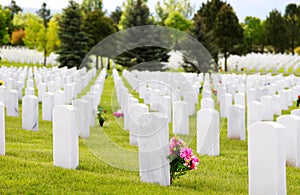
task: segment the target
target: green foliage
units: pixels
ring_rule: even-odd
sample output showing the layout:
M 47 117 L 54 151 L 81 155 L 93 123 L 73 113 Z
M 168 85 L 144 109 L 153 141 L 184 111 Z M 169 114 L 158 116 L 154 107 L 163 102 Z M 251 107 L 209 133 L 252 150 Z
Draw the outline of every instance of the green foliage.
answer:
M 43 6 L 37 11 L 37 13 L 39 16 L 40 17 L 43 19 L 43 24 L 46 29 L 48 27 L 48 23 L 50 20 L 52 16 L 51 17 L 51 13 L 50 9 L 47 9 L 47 4 L 45 2 L 41 5 Z
M 59 24 L 58 26 L 59 15 L 55 15 L 55 16 L 51 18 L 48 24 L 47 37 L 47 43 L 46 48 L 48 53 L 50 54 L 50 53 L 58 50 L 60 43 L 59 36 L 58 38 L 58 34 Z
M 9 39 L 8 28 L 6 21 L 7 21 L 6 19 L 6 15 L 4 9 L 3 11 L 1 4 L 0 7 L 0 42 L 1 46 L 3 44 L 9 43 L 10 41 Z
M 111 18 L 104 16 L 104 13 L 100 10 L 95 10 L 88 13 L 87 14 L 83 23 L 83 30 L 89 39 L 88 44 L 88 50 L 89 50 L 106 37 L 116 32 L 116 29 Z
M 172 12 L 171 12 L 164 22 L 166 26 L 170 27 L 175 28 L 181 31 L 185 31 L 191 27 L 192 23 L 192 22 L 184 17 L 180 12 L 176 11 Z
M 238 21 L 238 19 L 235 14 L 231 7 L 228 5 L 223 5 L 223 6 L 220 11 L 217 15 L 214 33 L 216 37 L 218 45 L 224 55 L 225 59 L 225 71 L 227 71 L 227 58 L 229 54 L 233 51 L 234 46 L 241 43 L 243 39 L 243 30 Z
M 155 6 L 156 13 L 159 19 L 159 23 L 161 24 L 165 24 L 166 20 L 172 12 L 179 12 L 180 14 L 181 15 L 186 18 L 190 18 L 192 15 L 194 11 L 194 7 L 191 4 L 190 0 L 163 0 L 162 5 L 161 5 L 160 1 L 157 1 L 156 8 Z
M 61 43 L 59 49 L 57 53 L 59 54 L 58 60 L 61 66 L 66 66 L 70 68 L 73 67 L 80 67 L 80 65 L 85 56 L 86 52 L 87 39 L 85 34 L 82 29 L 82 17 L 80 9 L 79 4 L 71 0 L 70 0 L 68 7 L 63 10 L 63 13 L 59 21 L 59 26 L 58 35 Z
M 255 17 L 247 16 L 244 21 L 243 27 L 244 31 L 244 42 L 247 48 L 248 52 L 256 51 L 260 51 L 263 52 L 263 47 L 266 41 L 265 40 L 265 31 L 264 24 L 260 19 Z
M 123 11 L 122 12 L 121 7 L 117 6 L 115 10 L 115 11 L 112 12 L 110 16 L 110 17 L 113 21 L 115 24 L 119 24 L 119 22 L 120 22 Z
M 35 49 L 39 48 L 40 44 L 39 40 L 43 40 L 45 39 L 45 35 L 42 33 L 40 33 L 40 31 L 44 32 L 45 27 L 43 26 L 42 19 L 35 14 L 27 13 L 26 16 L 25 36 L 25 38 L 23 39 L 26 46 L 31 49 Z
M 265 25 L 266 29 L 266 35 L 268 43 L 273 46 L 275 53 L 279 53 L 279 52 L 283 53 L 288 47 L 288 33 L 285 21 L 281 14 L 278 10 L 275 9 L 270 12 L 268 17 L 267 17 Z
M 300 40 L 300 36 L 299 38 L 300 30 L 300 5 L 298 6 L 295 4 L 291 3 L 286 6 L 284 18 L 286 22 L 288 34 L 287 39 L 288 37 L 289 47 L 293 55 L 294 55 L 294 52 L 295 46 L 298 41 L 299 44 Z
M 165 62 L 169 59 L 168 49 L 151 46 L 143 46 L 138 48 L 132 49 L 127 51 L 115 58 L 115 62 L 123 66 L 130 67 L 140 63 L 152 61 L 161 62 Z M 125 10 L 122 15 L 120 23 L 123 29 L 130 28 L 136 26 L 149 25 L 153 23 L 149 17 L 150 15 L 149 9 L 146 4 L 146 0 L 128 0 L 125 6 Z M 136 42 L 144 42 L 144 39 L 148 38 L 155 39 L 155 35 L 151 35 L 146 32 L 140 32 L 146 36 L 137 38 Z M 152 66 L 156 64 L 150 65 Z
M 81 6 L 82 11 L 83 9 L 84 14 L 86 14 L 90 12 L 98 10 L 101 11 L 103 7 L 103 3 L 102 0 L 83 0 Z

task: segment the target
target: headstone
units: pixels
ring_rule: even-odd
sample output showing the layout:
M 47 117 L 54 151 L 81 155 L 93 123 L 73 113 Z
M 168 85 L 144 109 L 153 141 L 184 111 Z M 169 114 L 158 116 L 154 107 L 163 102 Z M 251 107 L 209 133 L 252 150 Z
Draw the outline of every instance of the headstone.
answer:
M 27 87 L 25 90 L 25 95 L 35 95 L 35 89 L 32 87 Z
M 267 122 L 260 122 L 253 124 L 249 127 L 248 136 L 248 161 L 249 183 L 249 195 L 260 194 L 286 194 L 286 175 L 285 158 L 285 154 L 284 147 L 285 149 L 284 135 L 285 127 L 278 123 L 269 121 Z
M 5 155 L 5 120 L 4 107 L 5 107 L 4 105 L 0 100 L 0 155 Z
M 44 83 L 40 83 L 38 87 L 38 100 L 41 101 L 42 101 L 42 99 L 44 95 L 46 92 L 46 84 Z
M 294 115 L 300 116 L 300 109 L 295 109 L 291 111 L 291 114 Z
M 130 144 L 133 145 L 138 145 L 139 129 L 139 122 L 138 120 L 139 116 L 143 114 L 148 112 L 149 110 L 148 106 L 144 104 L 138 103 L 133 103 L 128 106 L 128 116 L 130 117 L 126 118 L 130 121 L 129 129 L 130 133 Z
M 150 109 L 153 111 L 158 111 L 159 109 L 159 103 L 158 105 L 159 101 L 159 95 L 160 91 L 157 89 L 153 89 L 155 90 L 152 90 L 150 98 Z
M 247 108 L 247 126 L 248 126 L 256 122 L 261 122 L 262 120 L 262 103 L 261 103 L 257 101 L 251 101 L 253 102 L 249 102 Z
M 174 101 L 173 104 L 173 114 L 172 123 L 173 133 L 175 134 L 188 135 L 189 133 L 189 119 L 188 110 L 188 106 L 187 102 L 183 101 Z
M 300 117 L 296 115 L 282 115 L 277 118 L 277 122 L 281 124 L 285 127 L 285 155 L 286 163 L 292 166 L 294 166 L 300 168 Z
M 246 132 L 245 127 L 245 107 L 240 105 L 233 105 L 229 107 L 229 112 L 227 124 L 228 124 L 228 138 L 231 139 L 245 140 L 245 136 Z
M 161 113 L 147 113 L 140 116 L 138 120 L 140 125 L 139 126 L 139 135 L 140 133 L 138 144 L 139 142 L 139 159 L 140 177 L 142 182 L 153 183 L 157 183 L 163 186 L 167 186 L 170 185 L 170 167 L 168 158 L 166 158 L 169 154 L 169 139 L 168 120 L 166 115 Z
M 216 110 L 212 109 L 202 109 L 197 112 L 197 153 L 202 154 L 200 155 L 218 156 L 220 152 L 220 134 L 219 114 Z
M 52 115 L 53 111 L 52 113 L 54 106 L 54 94 L 52 92 L 49 92 L 45 93 L 42 99 L 42 119 L 48 121 L 52 121 Z
M 89 105 L 88 109 L 90 114 L 89 115 L 89 120 L 88 120 L 90 127 L 94 127 L 95 125 L 95 120 L 96 112 L 98 111 L 94 110 L 94 100 L 93 96 L 89 95 L 85 95 L 81 97 L 83 98 L 81 99 L 87 100 L 89 104 Z
M 75 110 L 73 106 L 69 105 L 58 105 L 53 110 L 53 153 L 54 165 L 57 166 L 70 169 L 76 169 L 79 163 L 78 140 L 78 132 L 76 131 Z
M 273 100 L 272 96 L 266 95 L 268 96 L 263 96 L 261 97 L 262 109 L 262 120 L 266 120 L 273 121 Z
M 22 129 L 36 131 L 38 131 L 38 98 L 35 96 L 31 95 L 27 95 L 22 98 Z
M 7 116 L 19 117 L 17 116 L 19 116 L 18 99 L 18 92 L 15 90 L 10 90 L 8 91 L 7 92 L 6 104 L 7 110 Z
M 237 93 L 236 95 L 235 93 L 234 102 L 235 100 L 235 105 L 238 105 L 245 106 L 245 95 L 242 93 Z
M 229 112 L 229 108 L 232 104 L 232 95 L 228 93 L 225 93 L 225 117 L 228 117 Z
M 159 112 L 167 114 L 169 123 L 170 123 L 172 118 L 171 107 L 171 97 L 167 96 L 160 96 L 159 99 Z
M 64 91 L 60 90 L 56 90 L 58 91 L 55 91 L 54 96 L 54 106 L 63 105 L 65 105 L 65 95 Z
M 214 109 L 214 100 L 210 98 L 205 98 L 201 99 L 201 109 L 205 109 L 209 108 Z
M 76 110 L 75 112 L 76 126 L 77 131 L 80 137 L 84 138 L 88 138 L 90 135 L 90 131 L 89 124 L 87 121 L 89 120 L 88 115 L 89 117 L 89 112 L 88 107 L 89 109 L 89 103 L 87 100 L 77 99 L 75 100 L 73 100 L 73 105 Z
M 4 86 L 0 86 L 0 100 L 4 105 L 5 107 L 6 105 L 6 97 L 9 90 Z

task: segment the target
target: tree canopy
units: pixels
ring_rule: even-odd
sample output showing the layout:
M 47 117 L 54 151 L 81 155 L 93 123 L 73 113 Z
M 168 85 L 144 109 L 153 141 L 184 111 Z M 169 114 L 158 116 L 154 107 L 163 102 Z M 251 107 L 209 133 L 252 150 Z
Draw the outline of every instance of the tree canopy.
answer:
M 59 54 L 58 60 L 61 66 L 67 66 L 68 68 L 75 67 L 79 67 L 86 54 L 87 43 L 87 39 L 85 34 L 82 28 L 82 21 L 83 21 L 81 12 L 79 4 L 71 0 L 70 0 L 68 7 L 64 9 L 61 17 L 59 21 L 59 27 L 58 34 L 60 41 L 60 45 L 59 49 L 57 53 Z

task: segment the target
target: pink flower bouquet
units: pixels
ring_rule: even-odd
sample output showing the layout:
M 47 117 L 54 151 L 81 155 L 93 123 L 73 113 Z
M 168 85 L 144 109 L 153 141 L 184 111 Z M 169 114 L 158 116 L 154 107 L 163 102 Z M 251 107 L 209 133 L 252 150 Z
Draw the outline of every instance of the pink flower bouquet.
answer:
M 170 180 L 172 185 L 172 179 L 178 178 L 183 175 L 188 171 L 197 169 L 197 165 L 199 164 L 199 160 L 193 153 L 192 149 L 185 146 L 185 144 L 182 139 L 174 137 L 170 139 L 170 146 L 169 144 L 170 150 L 170 154 L 169 152 L 168 158 L 170 161 Z
M 119 111 L 113 113 L 114 116 L 120 118 L 118 117 L 123 117 L 124 115 L 124 114 L 121 110 L 117 110 Z

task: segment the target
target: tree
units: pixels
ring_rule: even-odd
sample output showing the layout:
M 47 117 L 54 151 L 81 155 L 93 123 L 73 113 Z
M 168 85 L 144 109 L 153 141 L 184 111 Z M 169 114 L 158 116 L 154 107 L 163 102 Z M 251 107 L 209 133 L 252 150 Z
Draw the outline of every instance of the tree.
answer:
M 192 23 L 192 22 L 184 17 L 180 12 L 176 11 L 172 12 L 171 12 L 168 17 L 165 21 L 164 24 L 169 27 L 175 28 L 181 31 L 185 31 L 191 27 Z
M 48 24 L 47 37 L 47 46 L 46 44 L 47 51 L 49 54 L 54 51 L 56 51 L 58 50 L 60 45 L 60 41 L 58 35 L 59 24 L 58 26 L 59 15 L 54 15 L 50 20 Z
M 244 42 L 247 48 L 248 52 L 257 51 L 259 47 L 260 45 L 261 47 L 261 52 L 263 52 L 264 44 L 265 44 L 264 27 L 263 23 L 260 19 L 255 17 L 247 16 L 244 21 L 243 27 L 244 33 Z
M 11 44 L 14 45 L 24 45 L 24 43 L 23 39 L 25 36 L 25 31 L 22 29 L 18 29 L 20 30 L 16 30 L 12 32 L 11 40 Z
M 106 37 L 116 32 L 116 29 L 113 22 L 111 18 L 104 16 L 104 13 L 100 10 L 95 10 L 93 11 L 92 11 L 87 14 L 83 24 L 83 29 L 88 38 L 87 50 L 90 50 L 102 40 Z M 96 66 L 97 70 L 99 66 L 98 63 L 98 55 L 96 55 Z
M 223 5 L 220 11 L 217 15 L 216 19 L 215 30 L 215 34 L 219 48 L 220 48 L 224 55 L 225 61 L 225 71 L 227 71 L 227 59 L 230 54 L 233 50 L 235 45 L 236 45 L 242 42 L 243 38 L 243 30 L 238 21 L 238 19 L 231 7 L 228 5 Z
M 40 44 L 39 40 L 43 40 L 46 39 L 39 36 L 45 36 L 40 33 L 40 31 L 44 31 L 45 28 L 44 27 L 42 21 L 42 19 L 35 14 L 27 13 L 26 16 L 25 36 L 24 40 L 23 38 L 25 45 L 29 48 L 34 49 L 38 49 Z
M 3 9 L 2 8 L 1 4 L 0 6 L 0 44 L 4 44 L 9 43 L 9 35 L 7 30 L 8 28 L 6 22 L 6 15 Z
M 102 0 L 83 0 L 81 6 L 81 8 L 85 14 L 86 14 L 92 11 L 98 10 L 102 10 L 103 5 Z
M 39 40 L 41 44 L 39 45 L 42 50 L 43 50 L 44 60 L 44 66 L 46 66 L 46 64 L 47 56 L 51 53 L 47 52 L 47 35 L 48 23 L 50 20 L 52 16 L 51 17 L 51 13 L 50 9 L 47 9 L 47 4 L 45 3 L 43 3 L 41 9 L 38 10 L 37 13 L 43 21 L 44 29 L 39 32 L 40 33 Z M 44 35 L 40 34 L 43 33 L 44 33 Z
M 266 28 L 266 34 L 268 43 L 273 46 L 275 53 L 279 53 L 279 52 L 283 53 L 288 46 L 287 42 L 288 38 L 288 32 L 287 30 L 285 21 L 281 14 L 278 10 L 275 9 L 270 12 L 268 17 L 267 17 L 265 26 Z
M 165 24 L 165 20 L 169 17 L 170 14 L 174 12 L 178 12 L 181 13 L 182 16 L 186 18 L 190 18 L 192 15 L 194 11 L 194 7 L 191 4 L 190 0 L 164 0 L 161 6 L 160 0 L 159 2 L 158 0 L 155 8 L 156 12 L 156 13 L 160 21 L 160 24 Z
M 59 21 L 59 26 L 58 35 L 61 42 L 59 49 L 57 53 L 59 54 L 58 61 L 60 62 L 60 66 L 67 66 L 68 68 L 75 67 L 80 67 L 80 65 L 85 56 L 86 52 L 87 39 L 85 34 L 82 29 L 82 17 L 80 9 L 79 4 L 71 0 L 70 0 L 67 8 L 63 9 L 63 13 Z
M 13 19 L 14 15 L 18 13 L 23 11 L 21 7 L 17 5 L 15 0 L 12 0 L 10 5 L 5 7 L 6 8 L 10 10 L 11 10 L 12 14 L 11 16 L 12 18 L 10 19 Z
M 294 55 L 294 51 L 296 42 L 297 41 L 299 40 L 300 28 L 299 21 L 300 23 L 300 6 L 298 6 L 295 4 L 288 4 L 285 9 L 285 13 L 284 17 L 286 22 L 288 34 L 289 46 L 293 55 Z
M 217 60 L 218 52 L 218 48 L 216 40 L 212 33 L 213 31 L 208 32 L 202 16 L 201 17 L 199 10 L 194 16 L 193 20 L 193 24 L 191 28 L 189 29 L 189 33 L 195 38 L 208 50 L 212 57 L 214 57 L 215 61 Z
M 166 62 L 169 57 L 168 53 L 168 49 L 152 46 L 142 46 L 137 48 L 127 51 L 115 58 L 116 62 L 124 66 L 131 67 L 137 64 L 150 61 Z M 149 20 L 150 13 L 145 0 L 128 0 L 129 4 L 125 5 L 126 11 L 124 11 L 122 17 L 121 21 L 123 29 L 130 28 L 136 26 L 148 25 L 153 23 L 150 18 Z M 146 32 L 141 32 L 145 37 L 136 38 L 135 42 L 142 42 L 146 39 L 155 38 L 156 35 L 151 35 Z
M 117 6 L 115 10 L 116 11 L 113 11 L 110 16 L 110 17 L 116 25 L 117 24 L 120 22 L 121 18 L 123 11 L 122 13 L 121 7 Z

